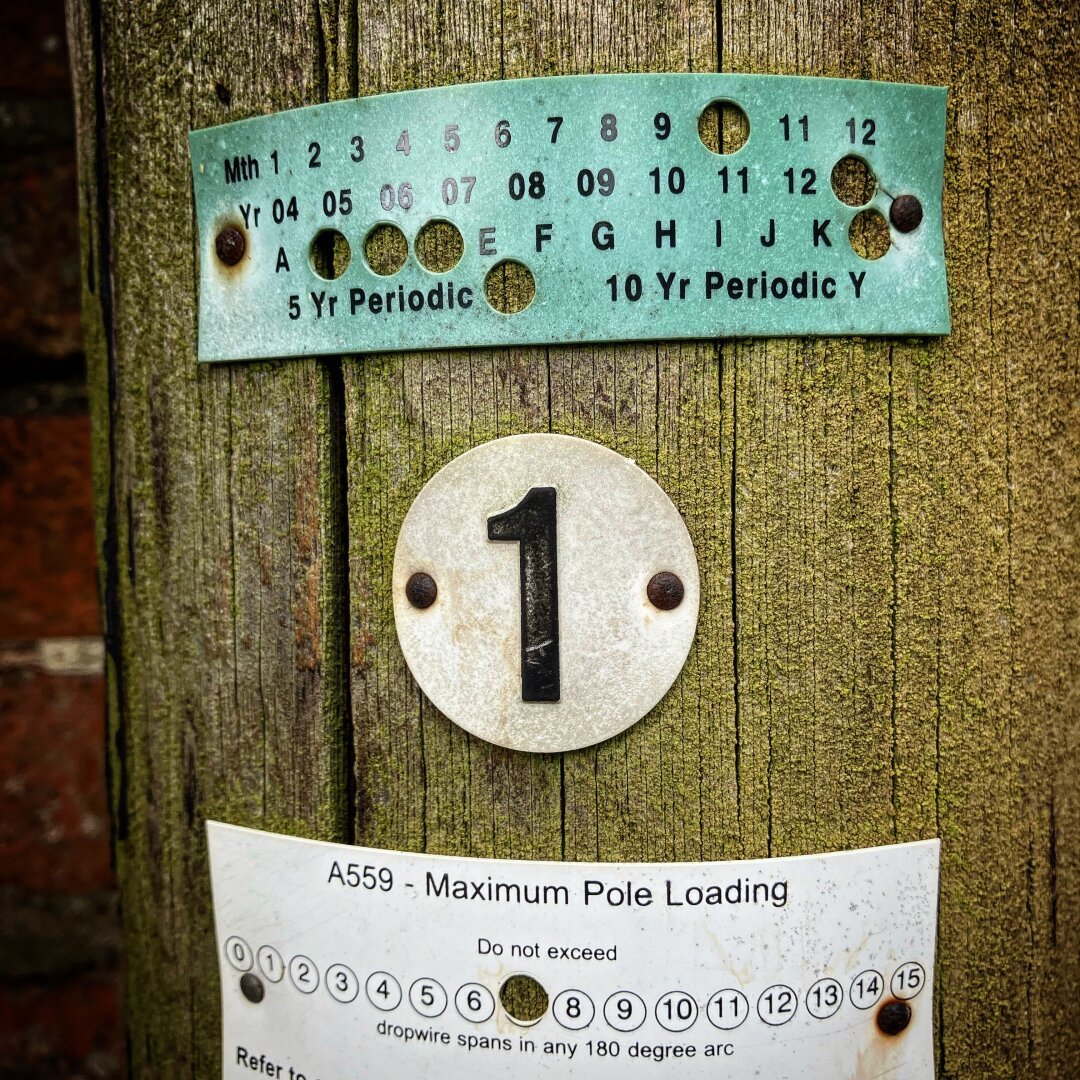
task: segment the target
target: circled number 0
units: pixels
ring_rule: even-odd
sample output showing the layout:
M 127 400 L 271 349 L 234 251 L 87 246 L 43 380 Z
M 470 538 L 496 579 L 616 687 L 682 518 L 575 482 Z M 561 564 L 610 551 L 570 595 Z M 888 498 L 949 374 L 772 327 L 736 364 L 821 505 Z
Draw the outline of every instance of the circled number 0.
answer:
M 246 941 L 238 936 L 233 936 L 226 941 L 225 948 L 226 956 L 232 966 L 242 972 L 248 971 L 252 966 L 254 957 L 250 948 Z

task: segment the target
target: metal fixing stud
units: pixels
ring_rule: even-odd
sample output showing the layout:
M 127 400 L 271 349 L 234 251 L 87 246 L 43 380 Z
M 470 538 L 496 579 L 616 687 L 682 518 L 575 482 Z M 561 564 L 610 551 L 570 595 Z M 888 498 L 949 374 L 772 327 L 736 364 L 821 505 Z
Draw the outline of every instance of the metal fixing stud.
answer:
M 918 227 L 923 218 L 923 209 L 920 201 L 915 195 L 905 194 L 895 198 L 890 207 L 890 219 L 893 225 L 899 232 L 910 233 Z
M 243 234 L 240 229 L 231 225 L 222 229 L 218 234 L 215 240 L 215 249 L 218 259 L 227 266 L 236 266 L 244 256 L 246 249 L 246 242 Z
M 246 999 L 251 1002 L 257 1004 L 262 1001 L 265 993 L 262 980 L 254 974 L 249 972 L 241 976 L 240 981 L 240 987 L 243 994 Z
M 906 1002 L 898 1000 L 891 1000 L 882 1005 L 878 1011 L 876 1021 L 878 1028 L 885 1034 L 891 1036 L 897 1036 L 906 1029 L 912 1019 L 912 1010 L 910 1005 Z
M 427 572 L 416 572 L 410 576 L 405 587 L 406 596 L 412 606 L 421 610 L 429 608 L 436 600 L 438 593 L 436 582 Z
M 647 595 L 650 602 L 660 610 L 669 611 L 679 606 L 683 599 L 685 592 L 681 579 L 675 574 L 665 570 L 654 575 L 650 580 L 647 587 Z

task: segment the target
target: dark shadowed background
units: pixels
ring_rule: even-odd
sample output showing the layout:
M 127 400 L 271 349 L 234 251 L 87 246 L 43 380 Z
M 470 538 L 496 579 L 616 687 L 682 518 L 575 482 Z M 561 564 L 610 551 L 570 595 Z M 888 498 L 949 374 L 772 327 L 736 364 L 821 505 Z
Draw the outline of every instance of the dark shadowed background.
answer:
M 0 288 L 0 1078 L 115 1078 L 125 1073 L 120 1017 L 119 943 L 114 882 L 110 866 L 104 773 L 104 688 L 95 566 L 89 432 L 79 314 L 79 248 L 71 94 L 62 0 L 0 5 Z

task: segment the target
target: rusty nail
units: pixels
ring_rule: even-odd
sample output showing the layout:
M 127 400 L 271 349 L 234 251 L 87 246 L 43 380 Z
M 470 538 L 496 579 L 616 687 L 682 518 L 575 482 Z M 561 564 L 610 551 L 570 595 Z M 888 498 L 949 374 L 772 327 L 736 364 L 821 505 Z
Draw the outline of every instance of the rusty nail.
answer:
M 904 1031 L 909 1024 L 912 1016 L 912 1009 L 905 1001 L 891 1000 L 880 1007 L 876 1018 L 877 1026 L 886 1035 L 895 1036 Z
M 684 597 L 684 587 L 680 578 L 673 573 L 665 571 L 655 574 L 650 580 L 647 587 L 648 600 L 658 609 L 667 611 L 678 607 Z
M 240 987 L 243 994 L 249 1001 L 256 1004 L 262 1001 L 264 996 L 264 987 L 262 981 L 255 975 L 250 972 L 241 976 L 240 983 Z
M 246 244 L 243 233 L 236 226 L 226 226 L 217 236 L 215 242 L 215 248 L 217 256 L 222 263 L 229 266 L 234 266 L 239 263 L 245 254 Z
M 923 220 L 923 209 L 918 198 L 914 195 L 906 194 L 895 197 L 890 208 L 890 220 L 897 230 L 903 233 L 913 232 Z
M 417 572 L 410 576 L 405 587 L 406 597 L 413 606 L 419 609 L 429 608 L 436 600 L 438 592 L 435 580 L 428 574 L 424 572 Z

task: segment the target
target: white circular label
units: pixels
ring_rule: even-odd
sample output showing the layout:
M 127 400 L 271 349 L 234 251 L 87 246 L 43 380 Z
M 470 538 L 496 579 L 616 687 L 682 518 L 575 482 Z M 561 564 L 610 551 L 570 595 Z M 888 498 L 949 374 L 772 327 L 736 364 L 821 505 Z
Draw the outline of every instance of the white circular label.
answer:
M 557 752 L 594 744 L 625 730 L 658 704 L 685 663 L 695 632 L 699 602 L 699 577 L 693 546 L 681 516 L 662 489 L 634 463 L 600 444 L 563 435 L 531 434 L 502 438 L 477 447 L 450 462 L 426 484 L 407 514 L 398 540 L 393 571 L 393 600 L 398 639 L 413 676 L 435 706 L 466 730 L 493 743 L 517 750 Z

